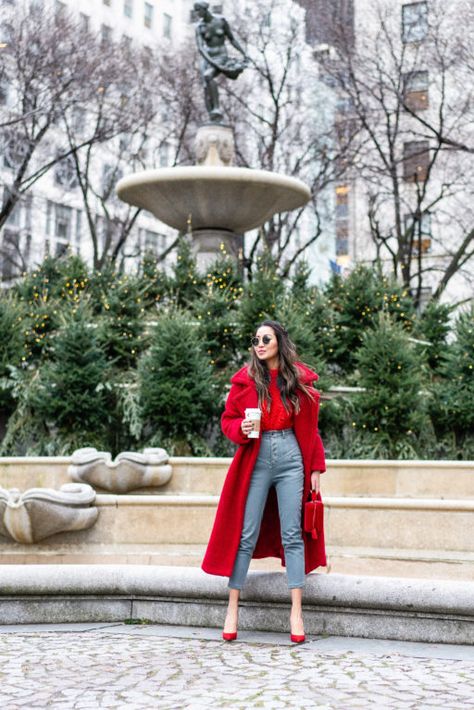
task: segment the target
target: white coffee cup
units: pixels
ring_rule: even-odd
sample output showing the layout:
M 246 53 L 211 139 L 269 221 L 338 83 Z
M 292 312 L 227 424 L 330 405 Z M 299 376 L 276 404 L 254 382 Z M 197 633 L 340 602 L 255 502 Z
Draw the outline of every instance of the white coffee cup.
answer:
M 259 438 L 260 434 L 260 426 L 262 411 L 258 408 L 246 408 L 245 411 L 245 418 L 252 421 L 252 431 L 248 435 L 249 438 Z

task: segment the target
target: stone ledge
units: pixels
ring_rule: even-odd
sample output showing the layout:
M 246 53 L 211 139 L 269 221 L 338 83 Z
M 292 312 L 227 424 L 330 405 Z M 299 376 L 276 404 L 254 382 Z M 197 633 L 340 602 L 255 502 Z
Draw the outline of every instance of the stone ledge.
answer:
M 474 470 L 474 460 L 428 460 L 421 459 L 411 460 L 397 459 L 393 460 L 377 459 L 327 459 L 327 468 L 364 468 L 429 469 L 445 468 Z M 69 465 L 72 461 L 72 456 L 5 456 L 0 458 L 0 464 L 12 465 L 25 464 L 42 464 Z M 181 457 L 170 457 L 170 465 L 189 465 L 196 466 L 196 464 L 218 466 L 229 465 L 232 460 L 232 457 Z
M 374 497 L 324 496 L 324 503 L 327 508 L 365 508 L 399 510 L 470 511 L 474 511 L 474 501 L 462 499 L 440 499 L 388 497 Z M 96 495 L 95 503 L 98 507 L 151 506 L 175 506 L 182 507 L 193 506 L 200 507 L 217 506 L 219 496 L 203 494 L 175 494 L 167 493 L 155 495 L 149 494 L 101 494 Z
M 12 565 L 3 567 L 0 591 L 0 624 L 87 621 L 122 621 L 128 618 L 146 618 L 159 623 L 219 627 L 222 621 L 227 594 L 226 579 L 207 575 L 195 568 L 112 565 Z M 307 633 L 446 643 L 474 643 L 474 583 L 379 577 L 311 574 L 308 578 L 304 600 Z M 281 572 L 251 572 L 246 589 L 242 596 L 241 628 L 283 632 L 287 629 L 289 600 L 285 575 Z

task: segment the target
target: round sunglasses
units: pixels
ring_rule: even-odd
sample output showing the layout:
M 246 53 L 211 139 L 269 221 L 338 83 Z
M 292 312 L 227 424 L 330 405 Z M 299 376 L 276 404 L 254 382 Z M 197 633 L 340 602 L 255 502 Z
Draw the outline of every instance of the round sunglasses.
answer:
M 262 338 L 256 336 L 251 339 L 251 342 L 252 346 L 257 347 L 260 343 L 260 339 L 264 345 L 268 345 L 272 340 L 272 336 L 268 335 L 263 335 Z

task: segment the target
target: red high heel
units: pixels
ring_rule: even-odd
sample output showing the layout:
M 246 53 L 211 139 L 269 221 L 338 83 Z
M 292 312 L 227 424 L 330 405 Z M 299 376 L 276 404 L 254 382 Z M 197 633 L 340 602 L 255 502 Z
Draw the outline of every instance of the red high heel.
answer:
M 237 639 L 237 632 L 223 632 L 222 635 L 223 640 L 228 641 L 232 641 Z
M 305 635 L 300 635 L 290 634 L 290 638 L 291 642 L 299 644 L 305 642 Z

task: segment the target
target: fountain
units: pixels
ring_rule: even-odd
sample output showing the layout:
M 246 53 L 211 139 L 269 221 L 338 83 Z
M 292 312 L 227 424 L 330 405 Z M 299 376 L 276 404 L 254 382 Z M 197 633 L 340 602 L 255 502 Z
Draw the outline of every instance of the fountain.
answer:
M 197 2 L 193 7 L 201 19 L 196 28 L 197 46 L 202 58 L 201 73 L 205 89 L 205 99 L 210 121 L 198 129 L 195 143 L 196 165 L 148 170 L 136 173 L 121 179 L 116 188 L 119 198 L 128 203 L 149 211 L 162 222 L 183 232 L 192 232 L 198 255 L 198 266 L 205 266 L 214 259 L 222 243 L 228 253 L 236 257 L 242 254 L 243 234 L 262 225 L 275 214 L 303 207 L 311 197 L 310 189 L 301 181 L 285 175 L 264 170 L 234 167 L 234 142 L 232 128 L 223 123 L 215 77 L 221 73 L 233 80 L 247 67 L 247 58 L 224 18 L 210 14 L 207 2 Z M 245 58 L 241 62 L 228 56 L 225 47 L 226 38 Z

